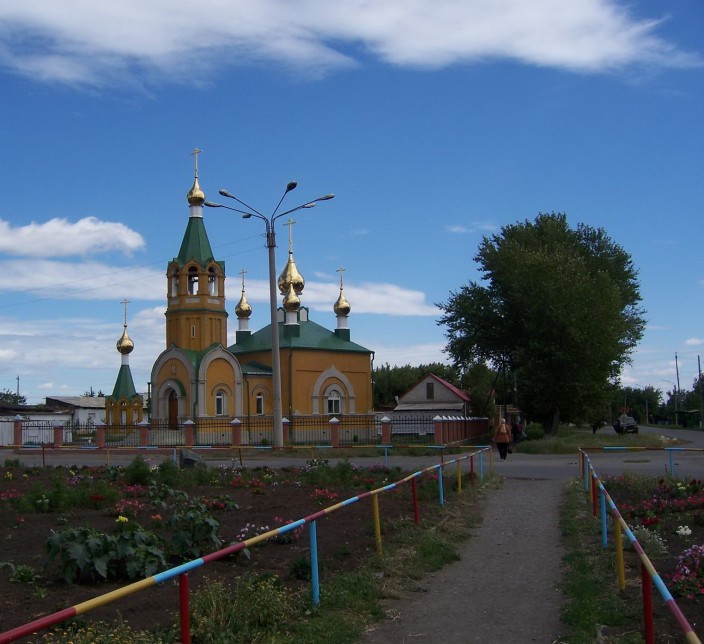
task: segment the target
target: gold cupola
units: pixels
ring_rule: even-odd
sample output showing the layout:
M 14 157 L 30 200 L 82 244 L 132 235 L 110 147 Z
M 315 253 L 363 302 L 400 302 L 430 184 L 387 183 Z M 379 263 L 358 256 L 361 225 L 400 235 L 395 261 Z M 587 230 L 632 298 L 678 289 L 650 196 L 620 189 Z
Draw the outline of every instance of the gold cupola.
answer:
M 291 286 L 296 295 L 300 297 L 305 285 L 305 280 L 298 270 L 293 257 L 292 244 L 292 225 L 297 223 L 290 218 L 286 224 L 289 228 L 289 251 L 287 263 L 278 279 L 278 287 L 281 294 L 287 298 Z
M 187 200 L 190 206 L 202 206 L 205 201 L 205 194 L 200 187 L 198 181 L 198 154 L 203 151 L 197 148 L 196 147 L 192 153 L 195 157 L 194 180 L 193 186 L 187 194 Z
M 351 307 L 349 303 L 346 299 L 344 294 L 342 274 L 345 269 L 341 267 L 337 270 L 340 274 L 340 292 L 338 297 L 333 307 L 335 313 L 338 317 L 343 316 L 348 316 L 351 310 Z
M 133 351 L 134 347 L 134 343 L 127 333 L 127 326 L 125 323 L 122 337 L 117 341 L 116 346 L 117 350 L 121 355 L 125 356 L 129 354 Z
M 245 285 L 244 276 L 247 271 L 241 270 L 242 282 L 241 297 L 235 308 L 235 312 L 238 319 L 247 319 L 251 316 L 252 312 L 252 307 L 248 302 L 245 295 Z
M 289 290 L 286 296 L 283 301 L 283 306 L 284 310 L 288 313 L 293 313 L 297 311 L 300 307 L 300 299 L 296 293 L 293 284 L 289 284 Z

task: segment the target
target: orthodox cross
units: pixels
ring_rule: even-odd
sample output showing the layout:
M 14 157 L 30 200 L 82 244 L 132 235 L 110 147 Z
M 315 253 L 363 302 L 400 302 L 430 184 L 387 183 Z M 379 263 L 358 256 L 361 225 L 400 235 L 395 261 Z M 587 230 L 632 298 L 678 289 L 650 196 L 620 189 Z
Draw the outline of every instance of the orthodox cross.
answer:
M 125 298 L 121 303 L 123 304 L 124 308 L 124 326 L 126 329 L 127 325 L 127 305 L 131 302 Z
M 343 272 L 347 270 L 346 269 L 342 267 L 338 268 L 337 271 L 335 271 L 340 273 L 340 287 L 342 290 L 343 284 Z
M 242 283 L 242 293 L 244 293 L 245 289 L 245 275 L 247 271 L 244 269 L 243 268 L 240 272 Z
M 195 176 L 197 179 L 198 175 L 198 155 L 204 151 L 196 147 L 190 154 L 194 156 L 194 166 Z
M 292 253 L 292 226 L 298 223 L 290 218 L 289 218 L 287 222 L 282 225 L 287 226 L 288 226 L 289 230 L 289 253 Z

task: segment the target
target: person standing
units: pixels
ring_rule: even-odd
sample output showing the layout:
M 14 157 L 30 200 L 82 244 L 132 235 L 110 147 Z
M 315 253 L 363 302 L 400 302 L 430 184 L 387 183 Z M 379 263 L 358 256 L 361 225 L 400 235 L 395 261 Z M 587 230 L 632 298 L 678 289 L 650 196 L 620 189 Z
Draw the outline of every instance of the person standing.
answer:
M 493 438 L 497 446 L 499 452 L 500 460 L 506 460 L 511 439 L 511 430 L 506 421 L 502 418 L 494 433 Z

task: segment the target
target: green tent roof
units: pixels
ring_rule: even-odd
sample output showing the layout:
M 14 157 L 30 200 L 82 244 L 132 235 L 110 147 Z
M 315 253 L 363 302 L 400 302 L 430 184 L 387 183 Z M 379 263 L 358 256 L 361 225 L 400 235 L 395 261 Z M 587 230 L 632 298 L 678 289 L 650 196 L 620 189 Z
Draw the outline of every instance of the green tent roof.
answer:
M 203 266 L 215 260 L 213 254 L 202 217 L 190 217 L 178 255 L 174 260 L 178 262 L 181 267 L 192 260 Z
M 118 400 L 122 399 L 131 400 L 136 397 L 141 398 L 136 391 L 129 365 L 123 364 L 120 368 L 116 382 L 111 396 L 114 400 Z

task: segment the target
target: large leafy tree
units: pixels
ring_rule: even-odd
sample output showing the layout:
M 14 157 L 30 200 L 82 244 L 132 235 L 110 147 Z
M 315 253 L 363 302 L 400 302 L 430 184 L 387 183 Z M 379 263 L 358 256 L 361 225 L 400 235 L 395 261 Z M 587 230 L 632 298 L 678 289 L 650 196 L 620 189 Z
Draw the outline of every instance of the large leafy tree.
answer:
M 628 253 L 608 237 L 604 230 L 582 225 L 570 229 L 565 214 L 538 214 L 536 219 L 503 227 L 499 234 L 484 238 L 475 257 L 482 275 L 481 283 L 473 282 L 450 294 L 448 301 L 439 305 L 444 313 L 438 323 L 446 326 L 447 350 L 456 364 L 461 365 L 487 361 L 510 372 L 518 393 L 519 403 L 526 414 L 543 422 L 548 430 L 555 429 L 560 420 L 598 419 L 608 399 L 608 385 L 616 379 L 643 332 L 644 322 L 636 270 Z
M 17 393 L 13 392 L 8 389 L 3 389 L 0 393 L 0 404 L 12 405 L 16 406 L 21 405 L 26 405 L 26 397 Z

